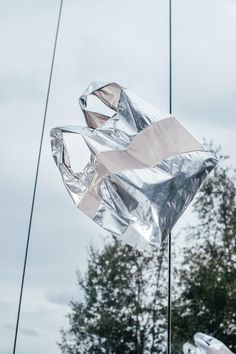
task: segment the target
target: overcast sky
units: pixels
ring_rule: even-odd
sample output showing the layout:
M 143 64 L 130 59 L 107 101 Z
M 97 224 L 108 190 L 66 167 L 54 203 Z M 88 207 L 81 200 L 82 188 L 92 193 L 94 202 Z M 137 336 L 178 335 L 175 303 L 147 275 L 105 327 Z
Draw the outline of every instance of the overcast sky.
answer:
M 17 350 L 17 354 L 55 354 L 59 352 L 55 342 L 60 339 L 59 330 L 68 323 L 65 317 L 70 299 L 78 297 L 75 272 L 78 266 L 83 272 L 86 268 L 87 249 L 90 243 L 99 245 L 106 235 L 74 206 L 62 184 L 58 171 L 51 157 L 49 138 L 49 130 L 54 126 L 83 124 L 83 118 L 78 105 L 78 97 L 90 81 L 115 81 L 129 88 L 164 111 L 168 111 L 168 0 L 163 0 L 64 0 L 64 4 L 53 78 L 34 214 Z M 1 160 L 0 189 L 1 193 L 0 304 L 0 353 L 5 354 L 12 353 L 18 299 L 37 155 L 55 30 L 60 0 L 0 0 L 0 39 L 1 43 L 0 70 L 1 89 L 0 94 L 1 140 Z M 187 129 L 197 138 L 213 139 L 216 145 L 222 144 L 223 152 L 231 155 L 231 164 L 236 165 L 235 141 L 236 133 L 236 48 L 236 2 L 232 0 L 173 0 L 173 112 Z M 73 143 L 74 152 L 78 152 L 75 163 L 80 170 L 88 157 L 87 150 L 80 141 Z M 177 226 L 176 230 L 189 221 L 189 210 Z

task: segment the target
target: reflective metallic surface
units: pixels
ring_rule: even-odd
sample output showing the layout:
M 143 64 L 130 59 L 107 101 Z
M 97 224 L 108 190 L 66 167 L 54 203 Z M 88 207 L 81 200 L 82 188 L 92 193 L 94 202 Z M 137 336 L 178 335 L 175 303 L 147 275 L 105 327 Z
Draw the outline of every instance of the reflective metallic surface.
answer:
M 194 341 L 196 345 L 196 346 L 192 345 L 188 343 L 184 344 L 183 349 L 184 354 L 232 354 L 232 353 L 223 343 L 216 339 L 208 335 L 206 335 L 202 333 L 198 333 L 194 335 Z
M 92 82 L 85 91 L 80 98 L 80 104 L 87 123 L 87 127 L 62 127 L 52 129 L 51 134 L 52 154 L 62 176 L 63 181 L 76 206 L 103 228 L 122 240 L 141 251 L 160 246 L 193 198 L 201 184 L 217 162 L 215 158 L 200 145 L 174 117 L 162 114 L 152 106 L 126 89 L 115 83 L 104 83 Z M 69 157 L 63 137 L 64 133 L 81 134 L 92 153 L 90 161 L 81 173 L 72 171 Z M 101 113 L 89 111 L 87 104 L 87 97 L 92 94 L 96 96 L 107 106 L 114 111 L 114 115 L 110 117 Z

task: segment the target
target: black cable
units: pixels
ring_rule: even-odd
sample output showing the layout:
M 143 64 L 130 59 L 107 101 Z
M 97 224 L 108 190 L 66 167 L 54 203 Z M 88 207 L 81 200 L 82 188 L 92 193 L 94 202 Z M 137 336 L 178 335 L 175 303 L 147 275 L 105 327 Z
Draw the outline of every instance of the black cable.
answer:
M 172 301 L 171 300 L 171 289 L 172 285 L 171 278 L 171 255 L 172 250 L 171 243 L 171 233 L 169 234 L 168 245 L 168 294 L 167 313 L 167 354 L 171 354 L 171 312 Z
M 172 254 L 171 239 L 171 233 L 169 234 L 168 245 L 168 293 L 167 314 L 167 354 L 171 354 L 171 308 L 172 304 L 171 297 L 171 289 L 172 285 L 171 278 L 171 258 Z M 169 0 L 169 113 L 172 114 L 172 0 Z
M 17 319 L 16 324 L 14 341 L 13 354 L 15 354 L 16 350 L 16 346 L 18 333 L 19 322 L 21 309 L 22 298 L 24 285 L 25 274 L 26 270 L 28 253 L 32 222 L 34 209 L 35 200 L 37 185 L 41 156 L 43 140 L 47 113 L 49 98 L 50 91 L 52 78 L 54 64 L 56 49 L 58 36 L 60 24 L 62 10 L 63 0 L 60 0 L 60 6 L 57 24 L 53 50 L 51 65 L 49 79 L 47 92 L 43 120 L 41 135 L 38 154 L 37 164 L 34 185 L 30 214 L 29 221 L 28 229 L 26 246 L 25 253 L 23 269 L 21 284 L 19 301 L 18 306 Z
M 172 0 L 169 0 L 169 113 L 172 114 Z

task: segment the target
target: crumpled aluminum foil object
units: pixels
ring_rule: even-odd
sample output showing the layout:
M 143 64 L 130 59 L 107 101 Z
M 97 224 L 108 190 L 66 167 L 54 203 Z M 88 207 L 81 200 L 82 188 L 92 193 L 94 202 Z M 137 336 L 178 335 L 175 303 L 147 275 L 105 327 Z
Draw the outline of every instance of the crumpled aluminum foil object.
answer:
M 183 353 L 186 354 L 233 354 L 223 343 L 216 339 L 208 335 L 202 333 L 198 333 L 194 335 L 194 341 L 196 345 L 196 346 L 193 345 L 189 343 L 185 343 L 183 347 Z
M 60 172 L 65 186 L 77 207 L 104 229 L 123 241 L 141 251 L 150 250 L 161 245 L 165 240 L 175 224 L 194 197 L 198 189 L 217 162 L 210 152 L 204 150 L 201 144 L 176 120 L 174 116 L 161 113 L 154 107 L 127 89 L 115 83 L 106 83 L 92 82 L 83 93 L 79 100 L 80 105 L 85 117 L 87 126 L 74 126 L 58 127 L 51 130 L 51 137 L 52 155 Z M 67 148 L 63 137 L 64 133 L 80 134 L 91 151 L 91 159 L 82 172 L 74 172 L 71 167 Z M 87 104 L 88 95 L 95 95 L 100 101 L 115 112 L 112 116 L 90 111 Z

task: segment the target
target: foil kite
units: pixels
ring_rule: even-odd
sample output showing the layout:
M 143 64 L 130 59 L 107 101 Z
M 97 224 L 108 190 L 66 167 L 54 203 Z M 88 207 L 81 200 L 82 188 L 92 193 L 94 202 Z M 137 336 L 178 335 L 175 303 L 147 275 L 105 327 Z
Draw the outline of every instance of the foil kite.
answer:
M 69 126 L 53 128 L 50 133 L 51 137 L 52 155 L 60 172 L 65 186 L 77 207 L 96 223 L 119 239 L 141 251 L 150 250 L 154 247 L 159 247 L 167 238 L 173 227 L 192 200 L 201 184 L 216 164 L 217 160 L 209 151 L 205 151 L 201 144 L 178 122 L 174 116 L 161 113 L 154 107 L 125 88 L 115 83 L 106 83 L 92 82 L 80 97 L 79 102 L 84 115 L 87 126 Z M 80 134 L 91 151 L 91 159 L 82 172 L 76 172 L 72 170 L 66 145 L 63 137 L 64 133 Z M 110 116 L 89 110 L 87 102 L 89 95 L 94 95 L 108 107 L 113 110 L 114 114 Z
M 194 341 L 196 346 L 193 345 L 189 343 L 185 343 L 183 347 L 183 350 L 184 354 L 233 354 L 223 343 L 216 339 L 208 335 L 201 333 L 196 333 L 194 336 Z

